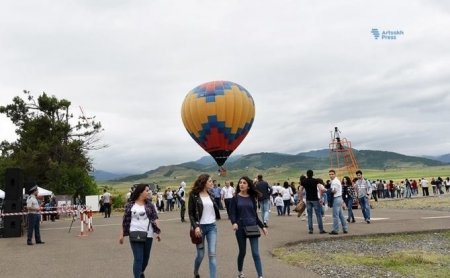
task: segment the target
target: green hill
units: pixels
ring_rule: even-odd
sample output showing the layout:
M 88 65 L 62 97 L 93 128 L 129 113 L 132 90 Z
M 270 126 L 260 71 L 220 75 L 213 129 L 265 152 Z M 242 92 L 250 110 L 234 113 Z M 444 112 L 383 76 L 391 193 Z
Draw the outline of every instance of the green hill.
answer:
M 128 188 L 129 184 L 141 182 L 155 182 L 159 184 L 163 187 L 177 187 L 182 180 L 190 184 L 201 173 L 207 173 L 214 174 L 214 178 L 220 183 L 227 179 L 236 181 L 241 176 L 246 175 L 253 177 L 262 172 L 268 181 L 275 182 L 281 182 L 285 180 L 293 181 L 297 181 L 300 173 L 305 173 L 307 169 L 313 169 L 320 176 L 325 177 L 329 167 L 328 149 L 316 151 L 294 155 L 278 153 L 258 153 L 241 156 L 228 162 L 224 165 L 227 170 L 227 177 L 221 177 L 215 174 L 218 168 L 214 163 L 205 163 L 206 159 L 201 159 L 202 163 L 196 162 L 188 162 L 176 165 L 162 166 L 139 175 L 130 176 L 111 182 L 121 187 Z M 408 156 L 392 152 L 367 150 L 353 150 L 361 169 L 369 170 L 369 173 L 379 173 L 373 175 L 381 175 L 387 171 L 404 171 L 409 168 L 411 172 L 426 167 L 444 166 L 449 164 L 438 161 L 421 157 Z

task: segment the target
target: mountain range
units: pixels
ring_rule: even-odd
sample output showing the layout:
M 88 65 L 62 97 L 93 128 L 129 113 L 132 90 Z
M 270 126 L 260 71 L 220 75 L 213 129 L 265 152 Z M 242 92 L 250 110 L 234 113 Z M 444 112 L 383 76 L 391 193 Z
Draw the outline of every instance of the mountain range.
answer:
M 225 164 L 227 171 L 233 171 L 237 172 L 246 169 L 267 170 L 275 168 L 294 169 L 297 171 L 300 169 L 325 169 L 329 167 L 329 149 L 320 149 L 296 154 L 272 153 L 265 152 L 252 154 L 231 156 Z M 409 156 L 393 152 L 370 150 L 355 150 L 353 152 L 361 169 L 390 169 L 410 167 L 420 167 L 446 165 L 450 163 L 450 154 L 438 156 L 427 156 L 421 157 L 413 156 Z M 97 181 L 101 181 L 112 180 L 122 182 L 129 182 L 152 178 L 153 177 L 165 178 L 176 177 L 176 175 L 190 175 L 195 176 L 200 172 L 215 172 L 218 168 L 211 156 L 205 156 L 197 160 L 174 165 L 162 166 L 144 173 L 135 175 L 117 174 L 99 170 L 92 173 Z

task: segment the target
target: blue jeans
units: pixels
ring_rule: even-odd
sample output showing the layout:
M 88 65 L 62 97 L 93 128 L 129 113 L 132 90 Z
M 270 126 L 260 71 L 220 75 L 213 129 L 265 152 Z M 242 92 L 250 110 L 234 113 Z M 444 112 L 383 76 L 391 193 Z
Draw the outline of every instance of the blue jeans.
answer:
M 313 231 L 312 217 L 312 213 L 313 207 L 315 212 L 318 225 L 320 231 L 323 231 L 322 212 L 321 203 L 320 205 L 319 201 L 306 201 L 308 218 L 308 227 L 309 231 Z
M 352 197 L 348 197 L 347 200 L 347 206 L 348 216 L 348 220 L 354 219 L 354 215 L 352 209 L 353 203 L 353 199 Z
M 404 198 L 411 198 L 412 193 L 411 188 L 411 187 L 406 186 L 406 197 Z
M 283 206 L 277 206 L 277 212 L 280 217 L 283 213 Z
M 41 241 L 40 232 L 40 217 L 42 217 L 38 214 L 34 214 L 30 213 L 28 215 L 28 223 L 27 238 L 27 242 L 32 242 L 32 238 L 33 232 L 34 231 L 35 240 L 36 242 L 40 242 Z
M 369 199 L 365 196 L 359 198 L 359 201 L 363 215 L 363 216 L 365 220 L 366 221 L 370 220 L 370 208 L 368 200 Z
M 194 274 L 198 274 L 199 269 L 205 253 L 204 248 L 205 238 L 208 243 L 209 270 L 210 274 L 210 278 L 216 278 L 216 270 L 217 266 L 216 255 L 217 230 L 216 224 L 212 223 L 213 224 L 200 224 L 200 228 L 202 232 L 202 236 L 203 240 L 201 244 L 196 245 L 197 253 L 194 264 Z
M 269 220 L 269 214 L 270 204 L 269 199 L 265 199 L 265 200 L 260 201 L 261 214 L 263 222 L 267 224 Z
M 341 196 L 337 197 L 333 197 L 333 231 L 338 232 L 339 230 L 339 222 L 340 220 L 343 230 L 344 231 L 348 231 L 348 226 L 343 214 L 342 207 L 343 200 Z
M 236 232 L 236 237 L 238 244 L 239 252 L 237 260 L 238 271 L 242 273 L 244 260 L 246 253 L 246 238 L 242 227 L 240 227 Z M 257 237 L 255 238 L 249 238 L 251 249 L 253 259 L 258 276 L 258 277 L 262 277 L 263 275 L 261 259 L 259 253 L 258 239 Z
M 141 277 L 141 273 L 144 273 L 149 261 L 151 248 L 152 246 L 153 238 L 147 238 L 146 242 L 131 242 L 130 240 L 130 244 L 134 258 L 133 265 L 133 274 L 135 278 L 137 278 Z

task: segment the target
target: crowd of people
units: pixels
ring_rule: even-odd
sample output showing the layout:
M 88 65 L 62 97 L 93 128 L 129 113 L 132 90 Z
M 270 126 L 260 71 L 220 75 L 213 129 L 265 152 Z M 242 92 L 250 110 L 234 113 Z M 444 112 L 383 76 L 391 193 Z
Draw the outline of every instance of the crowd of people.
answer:
M 291 207 L 303 202 L 306 208 L 307 229 L 309 234 L 314 234 L 313 214 L 320 234 L 336 235 L 340 233 L 349 233 L 350 223 L 355 223 L 354 206 L 359 207 L 366 224 L 371 224 L 371 200 L 378 201 L 379 198 L 410 198 L 418 195 L 420 188 L 423 196 L 436 195 L 448 193 L 450 188 L 450 179 L 432 178 L 430 182 L 425 178 L 417 179 L 406 179 L 399 182 L 366 179 L 360 170 L 356 171 L 354 180 L 347 176 L 337 178 L 335 170 L 329 170 L 329 178 L 326 182 L 320 178 L 315 178 L 313 170 L 307 170 L 306 175 L 302 175 L 298 186 L 293 182 L 287 182 L 270 185 L 260 174 L 254 179 L 241 176 L 235 189 L 233 182 L 227 180 L 223 188 L 207 174 L 200 175 L 195 181 L 190 191 L 186 193 L 186 183 L 183 181 L 177 190 L 168 188 L 162 193 L 156 193 L 156 201 L 153 205 L 149 186 L 139 185 L 128 195 L 119 242 L 123 243 L 124 236 L 130 236 L 137 232 L 146 232 L 145 240 L 137 242 L 135 237 L 129 237 L 134 258 L 133 269 L 134 277 L 144 277 L 144 272 L 149 260 L 153 236 L 161 240 L 157 213 L 179 209 L 181 222 L 185 222 L 185 203 L 188 196 L 188 215 L 191 228 L 191 239 L 195 246 L 196 254 L 193 265 L 193 276 L 199 278 L 199 270 L 206 252 L 208 253 L 209 277 L 217 277 L 217 261 L 216 257 L 217 239 L 217 228 L 216 221 L 220 219 L 220 210 L 226 210 L 230 222 L 235 234 L 238 249 L 237 260 L 237 278 L 245 277 L 243 270 L 247 241 L 249 241 L 253 260 L 258 277 L 263 277 L 263 269 L 259 249 L 259 236 L 268 234 L 269 220 L 271 208 L 275 207 L 278 216 L 291 216 Z M 324 231 L 323 218 L 328 208 L 332 210 L 333 225 L 330 232 Z M 432 189 L 430 194 L 428 187 Z

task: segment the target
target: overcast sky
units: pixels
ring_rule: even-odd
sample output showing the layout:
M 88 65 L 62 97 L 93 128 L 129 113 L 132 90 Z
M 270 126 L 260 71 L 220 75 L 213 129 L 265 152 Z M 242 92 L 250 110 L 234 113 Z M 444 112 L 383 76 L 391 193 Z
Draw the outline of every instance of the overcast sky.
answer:
M 90 153 L 96 169 L 118 172 L 139 173 L 164 165 L 175 164 L 198 159 L 206 154 L 191 138 L 185 130 L 180 115 L 181 105 L 187 92 L 202 83 L 214 80 L 228 80 L 240 84 L 252 94 L 256 108 L 255 120 L 251 131 L 235 153 L 280 152 L 293 154 L 316 149 L 328 148 L 331 130 L 337 126 L 356 149 L 369 149 L 393 151 L 410 155 L 440 155 L 450 152 L 450 5 L 448 1 L 415 0 L 393 1 L 293 1 L 239 0 L 216 1 L 206 0 L 160 1 L 140 0 L 16 1 L 0 1 L 0 105 L 8 104 L 25 89 L 37 95 L 43 92 L 72 101 L 72 111 L 78 115 L 80 105 L 88 116 L 96 116 L 105 128 L 101 140 L 110 147 Z M 14 126 L 3 113 L 0 117 L 0 140 L 15 140 Z M 372 28 L 404 32 L 394 40 L 375 38 L 371 32 Z

